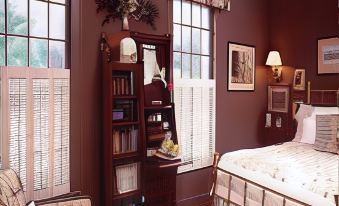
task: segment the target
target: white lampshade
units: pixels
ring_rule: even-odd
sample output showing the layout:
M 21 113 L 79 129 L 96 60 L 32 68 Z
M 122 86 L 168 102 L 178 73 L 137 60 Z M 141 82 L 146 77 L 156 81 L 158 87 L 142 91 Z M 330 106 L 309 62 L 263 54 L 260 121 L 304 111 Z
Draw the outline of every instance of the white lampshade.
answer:
M 279 52 L 277 51 L 270 51 L 270 52 L 267 59 L 266 64 L 266 65 L 273 66 L 281 66 L 282 64 L 282 63 Z

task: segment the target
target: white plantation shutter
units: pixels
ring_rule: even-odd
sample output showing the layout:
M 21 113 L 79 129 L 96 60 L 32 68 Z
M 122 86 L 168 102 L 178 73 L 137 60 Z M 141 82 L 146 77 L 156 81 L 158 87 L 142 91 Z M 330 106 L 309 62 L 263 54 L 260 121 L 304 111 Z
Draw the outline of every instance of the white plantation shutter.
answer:
M 196 80 L 180 79 L 174 81 L 174 95 L 177 130 L 182 158 L 184 165 L 179 168 L 179 172 L 183 172 L 204 167 L 211 165 L 213 158 L 213 154 L 215 150 L 215 80 L 204 80 L 198 79 Z
M 10 110 L 9 120 L 9 166 L 15 170 L 20 178 L 22 182 L 24 189 L 26 189 L 26 182 L 27 178 L 26 169 L 27 158 L 26 154 L 27 150 L 27 135 L 26 137 L 27 129 L 27 121 L 26 117 L 27 111 L 27 96 L 26 94 L 27 90 L 27 86 L 26 79 L 9 79 L 9 112 Z
M 3 67 L 1 71 L 2 86 L 1 89 L 2 97 L 1 101 L 2 107 L 2 138 L 3 168 L 13 168 L 19 175 L 22 182 L 25 187 L 25 193 L 27 200 L 37 199 L 49 197 L 69 192 L 70 188 L 69 179 L 69 70 L 61 69 L 38 69 Z
M 33 135 L 34 133 L 34 191 L 44 189 L 48 188 L 49 163 L 49 109 L 49 84 L 48 79 L 33 79 L 33 104 L 34 130 Z
M 55 79 L 54 82 L 54 176 L 54 184 L 55 186 L 69 183 L 69 79 Z

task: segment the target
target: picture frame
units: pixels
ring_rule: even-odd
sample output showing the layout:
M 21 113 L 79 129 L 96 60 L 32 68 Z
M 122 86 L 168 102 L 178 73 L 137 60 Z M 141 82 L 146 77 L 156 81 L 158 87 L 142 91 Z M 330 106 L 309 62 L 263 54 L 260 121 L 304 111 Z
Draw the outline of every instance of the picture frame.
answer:
M 256 64 L 255 63 L 255 46 L 238 43 L 232 42 L 228 42 L 228 64 L 227 91 L 254 91 L 255 89 Z
M 268 111 L 271 112 L 277 112 L 288 113 L 289 109 L 289 102 L 290 94 L 290 90 L 289 86 L 277 85 L 272 85 L 268 86 Z
M 324 38 L 318 39 L 318 59 L 317 57 L 318 63 L 318 74 L 338 74 L 339 72 L 339 37 L 330 37 L 328 38 Z
M 295 90 L 304 91 L 305 89 L 305 69 L 296 69 L 294 73 L 293 85 L 293 89 Z

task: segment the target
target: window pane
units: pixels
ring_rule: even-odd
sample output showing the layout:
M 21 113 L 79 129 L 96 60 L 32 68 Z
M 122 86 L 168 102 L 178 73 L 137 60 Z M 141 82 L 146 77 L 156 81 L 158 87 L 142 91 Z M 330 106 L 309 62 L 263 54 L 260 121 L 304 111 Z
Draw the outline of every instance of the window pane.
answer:
M 201 48 L 202 46 L 201 51 L 201 53 L 205 55 L 209 55 L 210 53 L 210 44 L 211 44 L 210 40 L 211 42 L 210 37 L 210 32 L 208 31 L 202 30 L 202 38 L 201 42 L 202 40 Z
M 174 0 L 173 3 L 173 22 L 177 23 L 181 23 L 181 0 Z
M 192 7 L 192 25 L 197 27 L 201 27 L 201 8 L 200 10 L 201 6 L 198 4 L 194 4 L 193 2 Z
M 201 78 L 204 79 L 211 79 L 211 74 L 210 57 L 202 56 L 201 59 Z
M 210 29 L 210 12 L 209 8 L 202 6 L 202 18 L 201 16 L 202 22 L 202 28 L 209 29 Z
M 195 79 L 200 79 L 200 56 L 198 55 L 192 55 L 192 78 Z
M 176 24 L 174 24 L 173 29 L 173 50 L 176 51 L 181 51 L 181 26 Z
M 182 4 L 182 24 L 191 25 L 191 3 L 187 1 L 183 1 Z
M 4 36 L 1 36 L 0 34 L 0 66 L 4 66 L 5 64 L 5 41 Z
M 190 79 L 191 77 L 191 55 L 189 54 L 182 54 L 182 78 L 186 79 Z
M 192 31 L 192 53 L 200 54 L 201 50 L 200 52 L 201 46 L 201 42 L 200 29 L 197 29 L 193 28 Z
M 173 66 L 174 74 L 174 78 L 181 78 L 181 54 L 177 52 L 174 52 L 173 57 Z
M 8 66 L 27 66 L 28 60 L 27 61 L 28 51 L 28 42 L 27 38 L 17 37 L 8 37 L 7 40 L 8 46 L 7 44 L 8 57 L 7 55 Z
M 45 2 L 43 2 L 35 0 L 31 0 L 30 3 L 30 36 L 47 37 L 48 35 L 48 13 L 47 9 L 48 4 Z
M 50 60 L 49 65 L 52 68 L 65 68 L 65 44 L 64 42 L 54 41 L 50 41 L 49 62 Z
M 49 24 L 50 38 L 57 39 L 65 40 L 65 6 L 53 4 L 50 4 L 50 19 Z
M 60 3 L 65 4 L 66 2 L 66 0 L 49 0 L 52 2 Z
M 182 51 L 185 52 L 191 52 L 191 28 L 186 26 L 182 26 Z
M 47 68 L 48 66 L 48 41 L 46 40 L 34 39 L 30 39 L 30 66 L 32 67 L 43 68 Z
M 7 17 L 8 21 L 8 33 L 12 34 L 27 35 L 28 26 L 27 25 L 27 17 L 28 7 L 27 0 L 8 0 L 7 3 L 8 13 Z
M 0 0 L 0 33 L 4 33 L 5 29 L 5 17 L 4 0 Z

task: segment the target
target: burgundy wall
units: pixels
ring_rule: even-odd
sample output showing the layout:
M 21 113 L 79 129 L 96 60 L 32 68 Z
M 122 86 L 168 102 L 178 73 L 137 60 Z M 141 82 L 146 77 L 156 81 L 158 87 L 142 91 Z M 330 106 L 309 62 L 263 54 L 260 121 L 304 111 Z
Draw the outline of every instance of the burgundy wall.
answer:
M 264 66 L 269 49 L 278 49 L 281 53 L 285 65 L 307 68 L 307 76 L 318 86 L 333 88 L 338 82 L 338 75 L 316 76 L 316 38 L 324 36 L 336 35 L 336 0 L 326 0 L 319 5 L 318 1 L 269 0 L 233 0 L 231 4 L 231 12 L 216 12 L 216 69 L 217 91 L 216 142 L 216 150 L 221 153 L 243 148 L 251 148 L 260 146 L 260 139 L 264 122 L 264 114 L 266 107 L 266 92 L 268 68 Z M 101 166 L 100 162 L 101 156 L 100 150 L 101 138 L 101 70 L 98 43 L 102 30 L 110 33 L 119 31 L 121 27 L 120 20 L 101 27 L 103 14 L 96 14 L 95 0 L 72 0 L 72 21 L 71 104 L 71 189 L 81 191 L 92 196 L 95 206 L 100 206 L 101 193 L 100 186 Z M 257 67 L 255 92 L 227 92 L 227 41 L 237 42 L 256 46 L 256 63 Z M 209 169 L 205 169 L 197 171 L 179 175 L 177 179 L 177 199 L 182 200 L 179 205 L 194 205 L 194 200 L 188 198 L 203 194 L 208 192 L 207 182 L 209 175 Z M 131 30 L 147 33 L 163 34 L 168 33 L 168 4 L 169 0 L 154 0 L 160 10 L 160 18 L 156 21 L 157 30 L 153 31 L 149 26 L 132 22 L 130 26 Z M 286 69 L 289 80 L 293 69 Z
M 71 190 L 79 190 L 86 194 L 91 194 L 95 206 L 101 206 L 101 188 L 100 184 L 101 172 L 101 120 L 101 73 L 99 43 L 100 35 L 103 31 L 111 33 L 120 31 L 121 27 L 120 20 L 102 27 L 101 23 L 104 17 L 103 14 L 97 14 L 95 0 L 72 0 L 71 10 L 72 14 L 72 20 L 71 31 L 72 35 L 71 64 L 71 149 Z M 142 24 L 130 23 L 131 29 L 148 33 L 152 33 L 163 34 L 168 33 L 167 22 L 167 0 L 158 0 L 154 2 L 158 5 L 160 12 L 160 19 L 156 22 L 157 30 L 153 31 L 149 26 Z
M 270 48 L 280 51 L 283 65 L 298 68 L 302 68 L 306 69 L 306 74 L 307 80 L 311 80 L 313 89 L 335 89 L 339 88 L 339 74 L 323 75 L 317 75 L 317 39 L 323 37 L 338 36 L 338 22 L 337 10 L 338 0 L 332 0 L 321 1 L 315 0 L 301 0 L 297 1 L 293 0 L 269 0 L 270 12 Z M 291 75 L 288 70 L 287 72 L 283 71 L 283 75 Z

